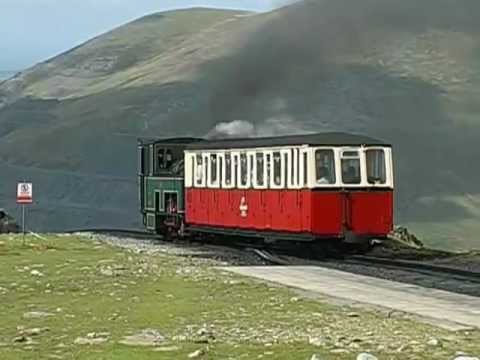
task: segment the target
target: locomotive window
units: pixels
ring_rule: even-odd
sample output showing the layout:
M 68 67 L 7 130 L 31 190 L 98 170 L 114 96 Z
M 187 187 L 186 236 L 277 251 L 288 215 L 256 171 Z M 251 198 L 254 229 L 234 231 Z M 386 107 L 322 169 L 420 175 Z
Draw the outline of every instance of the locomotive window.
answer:
M 273 155 L 273 177 L 274 183 L 276 186 L 280 186 L 282 184 L 281 179 L 282 174 L 281 173 L 281 156 L 280 152 L 274 152 Z
M 383 150 L 366 150 L 367 172 L 367 177 L 369 184 L 386 184 L 386 173 L 385 154 Z
M 264 168 L 265 170 L 264 161 L 264 154 L 262 153 L 257 153 L 256 156 L 256 185 L 259 186 L 264 186 Z
M 165 168 L 167 168 L 167 169 L 171 167 L 173 163 L 173 155 L 171 150 L 169 149 L 168 148 L 165 152 Z
M 248 184 L 248 171 L 247 156 L 245 153 L 241 153 L 243 154 L 240 154 L 240 173 L 241 171 L 240 184 L 243 186 L 247 186 Z
M 315 152 L 316 170 L 316 180 L 318 184 L 335 184 L 336 180 L 335 167 L 335 159 L 333 150 L 318 150 Z
M 195 178 L 195 182 L 197 186 L 201 186 L 202 185 L 203 175 L 203 160 L 201 155 L 196 155 L 196 165 Z
M 342 179 L 344 184 L 360 184 L 361 180 L 360 165 L 360 158 L 350 158 L 342 158 Z
M 164 151 L 166 151 L 162 148 L 161 148 L 157 150 L 157 169 L 164 169 L 165 167 L 165 156 Z
M 225 183 L 228 187 L 229 186 L 232 184 L 232 166 L 231 155 L 229 154 L 225 154 Z
M 149 147 L 145 147 L 143 153 L 143 170 L 144 168 L 143 174 L 145 175 L 149 175 L 150 173 L 150 156 Z
M 210 157 L 211 166 L 210 167 L 210 182 L 212 185 L 216 183 L 218 178 L 217 167 L 217 156 L 216 154 L 212 154 Z
M 143 147 L 138 147 L 138 174 L 140 175 L 144 175 L 145 173 L 145 148 Z

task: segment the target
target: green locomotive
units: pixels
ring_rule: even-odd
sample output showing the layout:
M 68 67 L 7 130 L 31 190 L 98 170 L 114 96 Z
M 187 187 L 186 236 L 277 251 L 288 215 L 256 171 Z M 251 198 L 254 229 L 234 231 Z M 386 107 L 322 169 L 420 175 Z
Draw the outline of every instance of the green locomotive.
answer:
M 182 235 L 185 209 L 184 204 L 184 150 L 187 145 L 202 140 L 194 138 L 173 138 L 169 139 L 153 140 L 142 139 L 138 141 L 138 189 L 140 209 L 143 219 L 143 223 L 147 230 L 153 233 L 161 234 L 168 238 L 178 234 Z

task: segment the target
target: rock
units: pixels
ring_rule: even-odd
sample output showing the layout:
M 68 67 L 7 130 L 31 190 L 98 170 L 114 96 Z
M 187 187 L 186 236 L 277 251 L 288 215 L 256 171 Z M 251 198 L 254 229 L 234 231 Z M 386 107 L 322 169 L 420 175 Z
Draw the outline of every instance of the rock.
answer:
M 330 351 L 330 352 L 334 354 L 350 353 L 349 352 L 349 350 L 341 348 L 337 348 Z
M 88 333 L 86 337 L 79 337 L 75 339 L 74 344 L 81 345 L 98 345 L 104 343 L 108 341 L 108 337 L 110 334 L 106 332 L 102 333 L 98 333 L 93 332 L 89 333 Z
M 47 327 L 43 327 L 45 328 L 39 328 L 23 329 L 19 332 L 23 335 L 32 336 L 36 336 L 42 334 L 40 333 L 48 332 L 50 329 Z
M 205 354 L 205 351 L 201 349 L 200 349 L 198 350 L 197 350 L 193 352 L 188 355 L 188 358 L 193 359 L 193 358 L 197 358 Z
M 326 339 L 323 337 L 310 337 L 309 340 L 309 344 L 315 346 L 325 346 L 327 343 Z
M 358 355 L 356 359 L 359 360 L 377 360 L 379 359 L 375 356 L 371 354 L 367 353 L 362 353 Z
M 33 276 L 42 277 L 44 276 L 44 274 L 37 270 L 33 270 L 29 273 Z
M 32 342 L 31 338 L 28 337 L 24 335 L 20 335 L 16 337 L 11 340 L 15 343 L 26 343 L 28 344 Z
M 54 314 L 46 312 L 36 311 L 31 311 L 33 312 L 28 312 L 23 314 L 23 318 L 28 319 L 34 319 L 47 317 L 54 316 Z
M 354 312 L 350 312 L 346 314 L 347 317 L 356 318 L 361 316 L 357 313 L 355 312 Z
M 108 268 L 101 268 L 100 271 L 101 275 L 108 276 L 114 276 L 114 271 L 112 269 Z
M 456 357 L 452 360 L 480 360 L 480 358 L 476 357 L 473 357 L 465 355 L 461 355 Z
M 164 336 L 155 329 L 143 329 L 140 333 L 124 337 L 119 343 L 124 345 L 131 346 L 156 346 L 162 343 L 166 340 Z
M 321 357 L 317 354 L 313 354 L 310 359 L 311 360 L 321 360 Z
M 163 347 L 157 347 L 152 351 L 159 352 L 165 352 L 178 351 L 180 348 L 177 346 L 167 346 Z
M 431 338 L 427 343 L 427 345 L 435 347 L 441 345 L 440 341 L 439 340 L 435 338 Z

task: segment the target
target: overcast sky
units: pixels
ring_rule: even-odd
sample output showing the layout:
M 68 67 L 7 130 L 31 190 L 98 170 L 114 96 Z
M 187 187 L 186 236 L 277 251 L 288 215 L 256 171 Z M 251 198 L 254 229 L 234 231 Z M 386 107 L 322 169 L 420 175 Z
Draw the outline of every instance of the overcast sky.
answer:
M 97 35 L 143 15 L 159 11 L 196 6 L 203 6 L 245 9 L 260 11 L 267 11 L 280 2 L 275 0 L 104 0 L 0 0 L 0 70 L 20 70 L 71 48 Z

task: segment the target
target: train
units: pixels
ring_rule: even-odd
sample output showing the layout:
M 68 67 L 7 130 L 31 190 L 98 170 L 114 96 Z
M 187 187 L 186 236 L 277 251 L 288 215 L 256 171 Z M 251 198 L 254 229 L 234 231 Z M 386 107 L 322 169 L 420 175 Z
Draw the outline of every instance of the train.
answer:
M 163 235 L 167 239 L 190 236 L 201 237 L 220 236 L 231 238 L 242 237 L 266 242 L 289 241 L 316 243 L 328 242 L 349 243 L 366 243 L 374 239 L 385 239 L 393 229 L 394 195 L 394 177 L 392 147 L 389 143 L 363 135 L 335 132 L 313 134 L 257 138 L 235 138 L 210 140 L 197 138 L 138 139 L 138 190 L 140 210 L 145 228 L 150 232 Z

